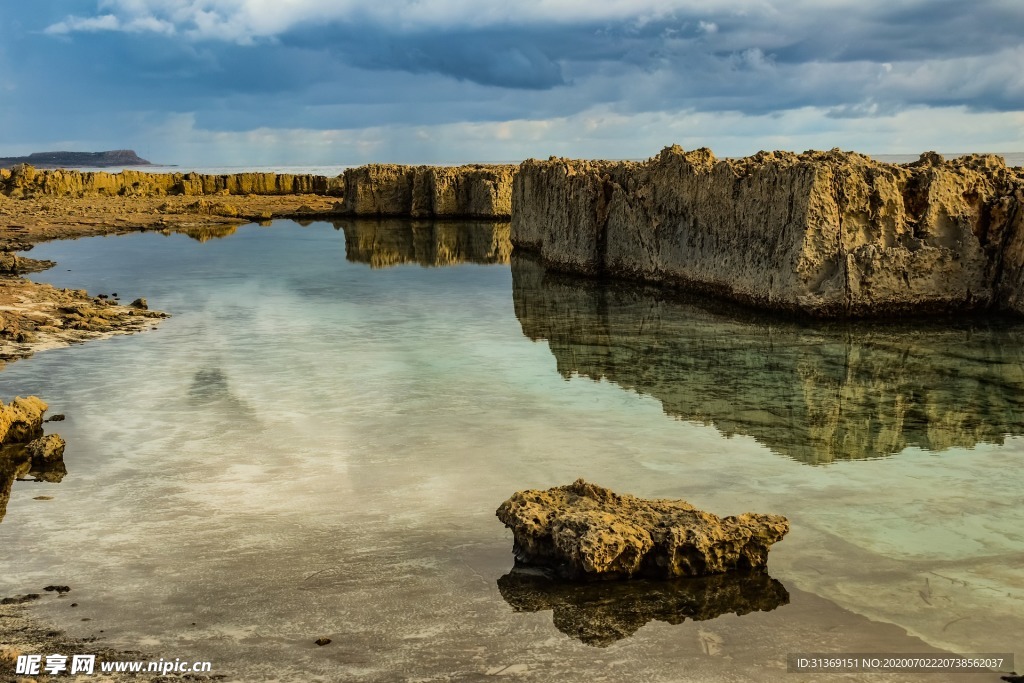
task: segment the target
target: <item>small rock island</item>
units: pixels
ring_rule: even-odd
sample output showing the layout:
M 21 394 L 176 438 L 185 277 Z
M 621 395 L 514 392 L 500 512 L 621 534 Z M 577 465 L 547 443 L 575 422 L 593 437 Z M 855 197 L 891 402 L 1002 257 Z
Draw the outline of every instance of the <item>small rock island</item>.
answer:
M 545 490 L 529 490 L 517 492 L 500 506 L 495 514 L 513 533 L 517 565 L 544 568 L 563 578 L 577 580 L 601 580 L 640 577 L 665 579 L 720 574 L 732 571 L 765 570 L 769 547 L 784 537 L 789 530 L 789 520 L 779 515 L 749 513 L 721 518 L 698 509 L 683 500 L 647 500 L 620 494 L 579 479 L 572 484 Z

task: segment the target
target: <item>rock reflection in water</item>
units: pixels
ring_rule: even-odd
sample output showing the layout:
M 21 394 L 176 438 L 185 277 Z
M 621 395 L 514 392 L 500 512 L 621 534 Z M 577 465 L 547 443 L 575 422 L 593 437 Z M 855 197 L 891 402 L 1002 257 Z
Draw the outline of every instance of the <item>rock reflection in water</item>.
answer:
M 497 584 L 502 597 L 516 612 L 534 612 L 552 610 L 554 626 L 560 631 L 589 645 L 604 647 L 634 634 L 651 620 L 676 625 L 686 620 L 705 621 L 727 614 L 743 615 L 757 611 L 770 611 L 789 603 L 789 595 L 782 583 L 761 572 L 730 574 L 667 581 L 639 580 L 607 582 L 571 583 L 556 581 L 540 574 L 515 569 L 497 580 Z
M 960 320 L 945 324 L 903 323 L 802 324 L 729 309 L 716 302 L 685 299 L 651 288 L 597 282 L 550 273 L 530 257 L 515 254 L 512 261 L 514 307 L 524 334 L 534 340 L 547 340 L 560 375 L 604 379 L 659 400 L 668 415 L 715 426 L 724 436 L 747 435 L 776 452 L 809 464 L 892 455 L 912 446 L 934 452 L 984 443 L 1002 444 L 1007 435 L 1024 435 L 1024 325 L 1006 321 Z
M 461 263 L 498 264 L 508 263 L 511 253 L 510 226 L 508 222 L 447 222 L 395 220 L 347 220 L 334 222 L 335 227 L 344 231 L 346 242 L 346 257 L 349 261 L 369 264 L 373 269 L 413 263 L 428 267 L 457 265 Z
M 235 234 L 238 228 L 238 224 L 214 224 L 212 225 L 203 225 L 176 227 L 172 230 L 167 232 L 167 234 L 174 233 L 183 234 L 201 243 L 205 243 L 215 239 L 221 239 Z
M 60 483 L 67 474 L 66 466 L 62 460 L 46 464 L 37 464 L 32 462 L 31 458 L 27 455 L 24 444 L 14 444 L 0 447 L 0 523 L 4 519 L 14 482 L 29 477 L 34 481 L 39 482 Z

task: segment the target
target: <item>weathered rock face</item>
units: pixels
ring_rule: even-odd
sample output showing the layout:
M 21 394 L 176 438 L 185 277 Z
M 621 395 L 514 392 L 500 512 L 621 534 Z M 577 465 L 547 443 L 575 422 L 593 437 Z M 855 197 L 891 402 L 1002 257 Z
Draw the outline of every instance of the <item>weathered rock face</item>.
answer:
M 517 246 L 538 251 L 551 268 L 592 275 L 606 274 L 654 282 L 677 284 L 692 290 L 714 293 L 762 308 L 797 311 L 816 316 L 857 316 L 999 308 L 1024 313 L 1024 170 L 1007 168 L 999 156 L 971 156 L 947 162 L 932 153 L 907 166 L 878 163 L 862 155 L 841 152 L 765 153 L 739 160 L 717 160 L 707 149 L 686 153 L 674 146 L 648 162 L 528 161 L 521 165 L 513 186 L 512 242 Z
M 345 231 L 346 259 L 352 262 L 366 263 L 375 269 L 403 264 L 414 263 L 424 266 L 448 266 L 463 263 L 494 264 L 508 263 L 512 249 L 508 222 L 451 222 L 354 219 L 334 222 L 335 227 Z
M 15 443 L 25 443 L 37 438 L 42 435 L 42 424 L 43 416 L 48 407 L 46 403 L 37 397 L 31 396 L 26 398 L 18 397 L 5 406 L 0 400 L 0 445 Z
M 374 164 L 346 170 L 344 174 L 344 202 L 338 207 L 340 213 L 361 216 L 464 217 L 509 217 L 511 213 L 512 180 L 516 169 L 514 165 L 471 165 L 455 167 L 407 166 L 388 164 Z
M 192 195 L 268 195 L 313 194 L 342 196 L 343 192 L 342 179 L 323 176 L 267 173 L 245 173 L 218 175 L 191 173 L 149 173 L 141 171 L 127 170 L 118 173 L 69 171 L 65 170 L 40 171 L 28 165 L 20 165 L 0 174 L 0 193 L 17 198 L 43 196 L 68 196 L 79 197 L 96 195 L 117 196 Z
M 549 272 L 534 258 L 514 253 L 511 261 L 515 312 L 526 337 L 547 342 L 561 376 L 605 380 L 658 399 L 669 416 L 713 426 L 726 436 L 747 435 L 777 453 L 810 464 L 888 456 L 912 446 L 935 452 L 957 447 L 970 449 L 981 443 L 1003 444 L 1007 436 L 1024 436 L 1024 323 L 977 319 L 909 323 L 845 321 L 804 324 L 759 314 L 698 296 L 667 295 L 661 287 L 598 280 Z
M 782 584 L 763 572 L 740 572 L 667 581 L 639 580 L 624 582 L 577 583 L 556 581 L 532 573 L 513 571 L 498 579 L 497 584 L 502 597 L 516 612 L 535 612 L 552 610 L 554 626 L 560 631 L 588 645 L 604 647 L 631 636 L 650 621 L 659 621 L 674 625 L 680 624 L 687 620 L 705 621 L 727 614 L 743 615 L 757 611 L 770 611 L 789 603 L 789 594 Z
M 546 568 L 565 578 L 593 580 L 639 577 L 662 578 L 711 575 L 737 570 L 764 569 L 770 546 L 783 538 L 790 528 L 783 516 L 750 513 L 722 518 L 699 510 L 682 500 L 646 500 L 619 494 L 581 480 L 545 491 L 531 490 L 517 492 L 497 509 L 497 516 L 514 533 L 517 562 L 523 565 Z

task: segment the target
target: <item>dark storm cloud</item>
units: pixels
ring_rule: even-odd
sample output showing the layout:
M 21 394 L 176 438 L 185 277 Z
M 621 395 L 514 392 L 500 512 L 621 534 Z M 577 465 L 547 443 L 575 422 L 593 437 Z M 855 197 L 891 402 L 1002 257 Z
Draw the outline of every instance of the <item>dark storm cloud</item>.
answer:
M 1024 85 L 1021 74 L 1024 4 L 1015 1 L 809 2 L 666 3 L 676 10 L 642 17 L 592 19 L 559 15 L 559 21 L 520 20 L 494 23 L 439 19 L 427 25 L 387 25 L 368 11 L 282 24 L 281 30 L 248 35 L 226 13 L 200 35 L 195 20 L 175 24 L 172 10 L 156 12 L 157 2 L 65 2 L 8 4 L 0 9 L 0 120 L 8 132 L 62 124 L 70 137 L 99 125 L 105 118 L 121 121 L 155 112 L 191 113 L 199 126 L 220 130 L 246 130 L 256 127 L 341 128 L 398 123 L 423 124 L 568 116 L 602 103 L 621 113 L 691 110 L 768 114 L 806 107 L 821 107 L 835 117 L 857 118 L 883 115 L 914 105 L 961 105 L 978 110 L 1012 111 L 1024 108 Z M 186 7 L 189 3 L 178 0 L 165 6 Z

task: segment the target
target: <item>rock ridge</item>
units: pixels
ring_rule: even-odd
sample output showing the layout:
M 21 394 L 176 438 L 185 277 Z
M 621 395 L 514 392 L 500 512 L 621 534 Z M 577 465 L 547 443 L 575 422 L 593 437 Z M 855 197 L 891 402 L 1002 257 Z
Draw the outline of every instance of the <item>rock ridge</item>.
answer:
M 334 177 L 308 174 L 244 173 L 216 175 L 195 173 L 152 173 L 135 170 L 124 170 L 117 173 L 64 170 L 40 170 L 28 164 L 21 164 L 9 169 L 0 169 L 0 194 L 15 199 L 29 199 L 41 197 L 147 197 L 173 195 L 196 196 L 254 196 L 315 195 L 334 197 L 340 199 L 328 213 L 334 215 L 386 217 L 490 218 L 507 219 L 511 213 L 512 180 L 516 167 L 512 165 L 417 166 L 375 164 L 348 169 L 341 175 Z
M 717 160 L 707 148 L 686 152 L 674 145 L 646 162 L 577 161 L 555 158 L 523 162 L 513 184 L 512 240 L 516 247 L 538 252 L 549 268 L 596 276 L 612 276 L 672 285 L 725 297 L 760 308 L 799 312 L 817 317 L 849 317 L 986 310 L 1024 311 L 1024 170 L 1007 168 L 1002 158 L 992 155 L 972 155 L 948 161 L 934 153 L 924 153 L 917 162 L 901 165 L 882 163 L 852 152 L 764 152 L 742 159 Z

